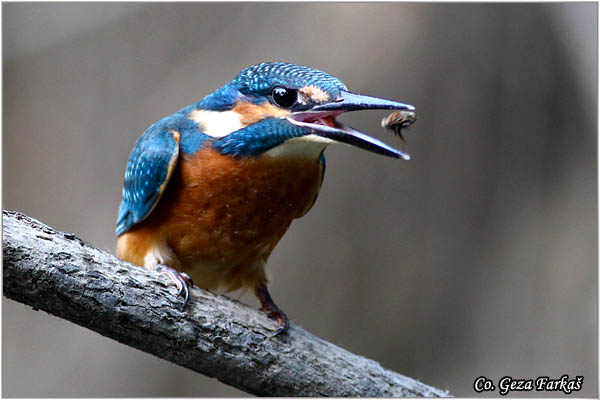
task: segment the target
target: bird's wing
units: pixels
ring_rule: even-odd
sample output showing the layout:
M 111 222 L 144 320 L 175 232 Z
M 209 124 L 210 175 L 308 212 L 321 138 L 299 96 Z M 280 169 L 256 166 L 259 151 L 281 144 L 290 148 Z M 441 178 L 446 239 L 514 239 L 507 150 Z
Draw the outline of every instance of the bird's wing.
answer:
M 121 202 L 118 213 L 116 234 L 120 235 L 128 230 L 134 225 L 147 217 L 156 205 L 165 189 L 177 163 L 179 152 L 179 132 L 152 125 L 138 140 L 129 158 L 126 170 Z

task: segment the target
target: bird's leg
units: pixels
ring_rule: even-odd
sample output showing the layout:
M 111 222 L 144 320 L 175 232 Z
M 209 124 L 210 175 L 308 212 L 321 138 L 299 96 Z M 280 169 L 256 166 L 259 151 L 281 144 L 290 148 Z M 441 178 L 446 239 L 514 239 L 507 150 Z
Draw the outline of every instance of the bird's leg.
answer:
M 265 312 L 268 316 L 268 317 L 276 320 L 278 324 L 278 328 L 272 335 L 272 337 L 276 336 L 282 333 L 286 333 L 289 329 L 290 325 L 288 318 L 284 312 L 275 304 L 271 297 L 265 284 L 261 282 L 255 289 L 255 294 L 259 300 L 261 304 L 261 311 Z
M 158 264 L 155 269 L 159 272 L 168 276 L 176 285 L 178 289 L 178 296 L 184 296 L 184 308 L 187 303 L 189 296 L 189 288 L 193 287 L 193 282 L 191 278 L 185 272 L 180 272 L 173 268 L 162 264 Z

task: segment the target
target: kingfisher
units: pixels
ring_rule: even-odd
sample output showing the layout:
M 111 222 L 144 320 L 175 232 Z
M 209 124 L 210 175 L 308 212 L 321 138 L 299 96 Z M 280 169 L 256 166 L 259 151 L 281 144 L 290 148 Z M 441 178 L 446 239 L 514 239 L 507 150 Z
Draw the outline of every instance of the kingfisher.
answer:
M 263 62 L 244 69 L 235 78 L 200 101 L 183 108 L 151 125 L 137 140 L 128 160 L 116 226 L 118 257 L 134 264 L 164 273 L 174 282 L 185 307 L 192 285 L 209 290 L 251 289 L 260 302 L 262 311 L 278 323 L 273 336 L 287 332 L 290 325 L 288 317 L 274 302 L 268 291 L 265 265 L 269 256 L 294 219 L 304 216 L 314 204 L 322 184 L 325 170 L 324 150 L 331 143 L 342 143 L 393 158 L 409 159 L 409 155 L 336 120 L 343 112 L 372 109 L 402 110 L 415 111 L 412 105 L 350 92 L 340 80 L 320 70 L 283 62 Z

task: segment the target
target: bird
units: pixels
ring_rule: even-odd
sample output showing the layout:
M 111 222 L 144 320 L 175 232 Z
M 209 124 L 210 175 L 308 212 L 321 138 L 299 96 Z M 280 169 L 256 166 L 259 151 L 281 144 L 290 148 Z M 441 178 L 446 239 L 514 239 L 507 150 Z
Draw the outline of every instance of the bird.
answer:
M 329 144 L 340 143 L 357 147 L 380 155 L 409 160 L 409 155 L 336 120 L 340 114 L 351 111 L 375 109 L 415 111 L 412 105 L 351 92 L 339 79 L 318 69 L 277 61 L 256 64 L 242 70 L 229 82 L 202 99 L 152 124 L 136 141 L 127 163 L 116 226 L 118 257 L 133 264 L 155 270 L 168 276 L 176 286 L 185 306 L 192 286 L 210 290 L 252 289 L 261 304 L 261 310 L 278 323 L 272 337 L 289 331 L 289 318 L 274 302 L 267 288 L 268 281 L 265 266 L 270 254 L 294 220 L 306 214 L 314 204 L 322 184 L 326 166 L 323 152 Z

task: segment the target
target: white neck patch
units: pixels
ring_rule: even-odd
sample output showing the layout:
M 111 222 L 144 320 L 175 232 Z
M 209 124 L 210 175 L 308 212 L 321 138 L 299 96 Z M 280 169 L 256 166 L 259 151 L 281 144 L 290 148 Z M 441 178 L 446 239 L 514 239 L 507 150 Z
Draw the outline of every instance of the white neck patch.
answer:
M 215 138 L 222 138 L 240 129 L 244 128 L 239 113 L 232 111 L 221 111 L 199 110 L 195 110 L 190 113 L 188 117 L 199 125 L 199 130 L 208 135 Z
M 299 156 L 312 158 L 316 159 L 327 146 L 329 144 L 334 142 L 333 140 L 316 135 L 311 134 L 305 136 L 292 138 L 277 146 L 269 150 L 264 153 L 265 156 L 277 158 L 280 157 L 288 157 Z

